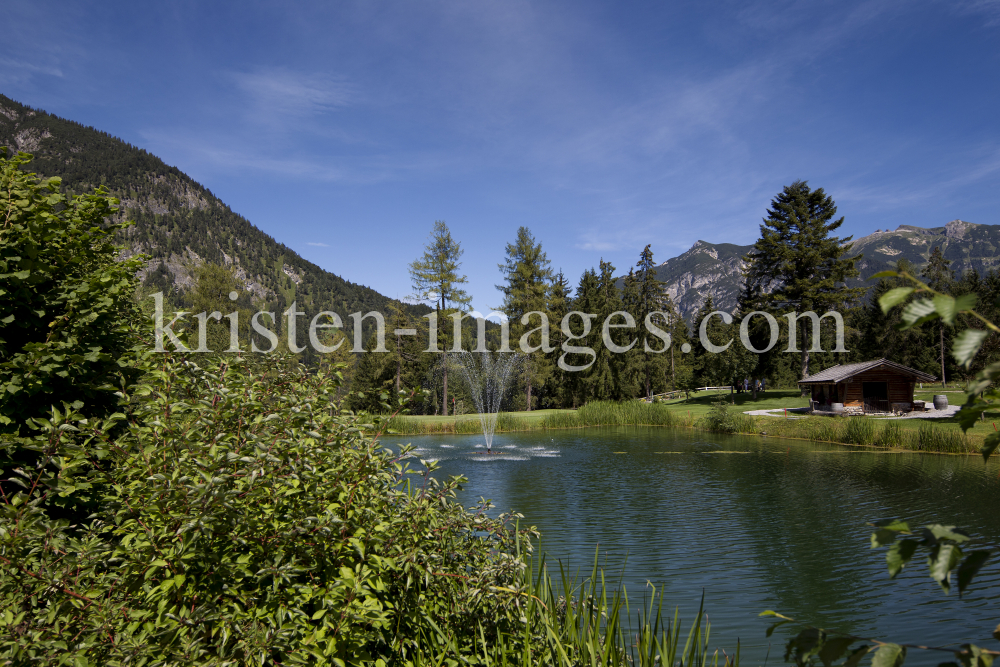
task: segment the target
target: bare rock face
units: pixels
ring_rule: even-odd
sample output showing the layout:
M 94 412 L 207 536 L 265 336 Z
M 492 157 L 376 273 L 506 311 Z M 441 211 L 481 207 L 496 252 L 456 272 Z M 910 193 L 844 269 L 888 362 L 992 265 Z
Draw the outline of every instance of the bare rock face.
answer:
M 963 239 L 967 231 L 976 226 L 975 224 L 956 219 L 945 224 L 946 236 L 953 239 Z

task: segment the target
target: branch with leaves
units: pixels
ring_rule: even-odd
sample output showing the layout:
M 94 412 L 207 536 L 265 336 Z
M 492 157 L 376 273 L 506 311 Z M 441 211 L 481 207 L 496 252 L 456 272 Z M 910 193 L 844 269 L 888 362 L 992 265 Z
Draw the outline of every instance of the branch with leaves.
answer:
M 957 315 L 965 314 L 979 321 L 986 329 L 968 328 L 958 334 L 952 348 L 952 355 L 958 364 L 968 369 L 991 332 L 1000 334 L 1000 327 L 975 311 L 978 298 L 975 294 L 966 294 L 955 297 L 940 292 L 906 272 L 887 271 L 876 274 L 873 279 L 895 277 L 906 279 L 912 283 L 914 287 L 900 287 L 888 291 L 878 300 L 884 314 L 913 296 L 928 295 L 909 302 L 901 313 L 902 322 L 899 327 L 902 331 L 938 319 L 950 327 L 955 326 Z M 976 375 L 968 390 L 968 398 L 956 416 L 963 431 L 969 431 L 984 412 L 995 407 L 1000 401 L 1000 393 L 994 385 L 1000 377 L 1000 361 L 988 365 Z M 1000 432 L 987 435 L 981 452 L 987 459 L 1000 444 Z

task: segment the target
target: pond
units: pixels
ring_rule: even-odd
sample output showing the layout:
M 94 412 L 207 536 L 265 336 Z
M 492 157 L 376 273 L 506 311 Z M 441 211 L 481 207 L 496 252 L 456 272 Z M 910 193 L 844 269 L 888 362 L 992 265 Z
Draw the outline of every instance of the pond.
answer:
M 482 495 L 503 510 L 515 509 L 542 532 L 540 547 L 554 566 L 557 561 L 588 575 L 597 550 L 608 573 L 622 574 L 631 600 L 641 600 L 647 580 L 665 589 L 669 603 L 680 607 L 683 619 L 693 617 L 703 590 L 714 644 L 731 652 L 739 638 L 745 665 L 781 664 L 787 632 L 765 638 L 768 621 L 757 616 L 767 608 L 825 627 L 893 641 L 938 644 L 957 640 L 997 648 L 990 634 L 1000 619 L 1000 558 L 988 563 L 961 600 L 954 589 L 947 597 L 929 577 L 923 558 L 916 559 L 894 581 L 888 578 L 883 550 L 870 549 L 868 522 L 883 518 L 904 518 L 914 527 L 928 523 L 954 524 L 974 534 L 973 548 L 995 548 L 1000 542 L 1000 465 L 974 457 L 885 453 L 779 439 L 714 435 L 683 429 L 610 428 L 499 434 L 493 446 L 503 455 L 480 456 L 482 436 L 409 436 L 386 439 L 386 444 L 411 441 L 422 458 L 441 460 L 440 475 L 461 474 L 469 478 L 459 499 L 470 506 Z M 906 664 L 939 664 L 949 655 L 911 652 Z

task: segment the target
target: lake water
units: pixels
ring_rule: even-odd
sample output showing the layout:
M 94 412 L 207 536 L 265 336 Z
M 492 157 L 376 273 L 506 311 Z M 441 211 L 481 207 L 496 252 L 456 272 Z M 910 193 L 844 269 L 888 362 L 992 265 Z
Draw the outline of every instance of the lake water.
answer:
M 411 436 L 384 439 L 387 445 L 411 441 L 422 458 L 442 461 L 440 475 L 461 474 L 469 478 L 459 499 L 470 506 L 481 496 L 492 500 L 500 510 L 517 510 L 543 534 L 540 546 L 552 564 L 557 560 L 588 574 L 597 549 L 608 573 L 623 574 L 630 599 L 641 599 L 646 581 L 665 588 L 668 601 L 690 620 L 704 591 L 713 644 L 731 651 L 739 638 L 745 665 L 781 664 L 787 633 L 765 638 L 768 621 L 757 616 L 767 608 L 825 627 L 893 641 L 939 644 L 956 640 L 998 649 L 990 634 L 1000 619 L 1000 558 L 988 563 L 961 600 L 955 591 L 946 596 L 929 577 L 923 557 L 916 559 L 894 580 L 888 579 L 883 550 L 870 549 L 868 522 L 883 518 L 904 518 L 914 527 L 928 523 L 954 524 L 974 534 L 973 548 L 995 548 L 1000 542 L 1000 465 L 974 457 L 878 453 L 798 441 L 712 435 L 683 429 L 607 428 L 497 435 L 493 448 L 504 454 L 482 456 L 482 436 Z M 945 653 L 912 652 L 906 664 L 937 664 L 949 659 Z

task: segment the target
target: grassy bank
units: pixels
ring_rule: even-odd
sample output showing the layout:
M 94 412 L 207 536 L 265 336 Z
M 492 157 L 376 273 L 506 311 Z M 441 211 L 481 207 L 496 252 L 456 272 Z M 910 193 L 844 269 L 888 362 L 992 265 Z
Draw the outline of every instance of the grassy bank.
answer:
M 955 418 L 892 420 L 861 417 L 841 418 L 800 415 L 755 416 L 745 415 L 743 411 L 807 407 L 807 400 L 796 390 L 771 390 L 754 400 L 753 394 L 705 393 L 689 398 L 654 404 L 639 402 L 591 402 L 576 410 L 543 410 L 498 414 L 496 432 L 505 432 L 609 426 L 660 426 L 696 428 L 713 432 L 763 435 L 849 445 L 944 453 L 977 453 L 988 433 L 993 431 L 1000 414 L 986 413 L 986 420 L 966 433 L 962 432 Z M 401 435 L 444 434 L 474 434 L 482 432 L 479 415 L 464 415 L 457 417 L 416 416 L 396 416 L 389 421 L 388 428 Z M 712 416 L 714 407 L 721 399 L 727 404 L 727 422 Z M 949 399 L 953 404 L 965 401 L 964 393 L 948 392 Z M 927 391 L 927 400 L 935 392 Z
M 621 402 L 599 401 L 589 403 L 576 410 L 544 410 L 514 413 L 501 413 L 497 416 L 496 433 L 548 429 L 579 428 L 597 426 L 692 426 L 692 419 L 662 404 L 649 404 L 638 401 Z M 388 421 L 387 427 L 397 433 L 407 435 L 432 434 L 476 434 L 482 431 L 479 415 L 465 415 L 457 417 L 395 416 Z

